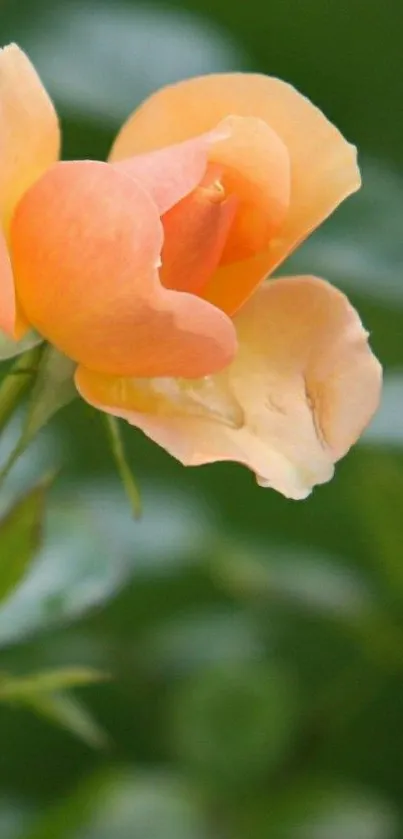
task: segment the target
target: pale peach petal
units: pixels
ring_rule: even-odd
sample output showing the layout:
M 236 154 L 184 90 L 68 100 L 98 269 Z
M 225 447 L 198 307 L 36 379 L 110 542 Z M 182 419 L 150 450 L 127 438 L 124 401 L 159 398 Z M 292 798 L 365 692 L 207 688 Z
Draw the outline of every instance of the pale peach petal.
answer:
M 158 268 L 162 243 L 162 228 L 157 208 L 150 197 L 136 181 L 105 163 L 85 161 L 57 164 L 25 194 L 16 211 L 11 228 L 11 245 L 17 292 L 25 314 L 37 331 L 68 356 L 94 370 L 121 375 L 151 376 L 166 375 L 201 376 L 220 369 L 230 361 L 236 350 L 235 328 L 224 313 L 197 297 L 165 289 L 159 281 Z
M 7 231 L 13 211 L 22 194 L 57 160 L 59 155 L 60 137 L 58 121 L 53 105 L 29 59 L 14 43 L 0 50 L 0 143 L 1 147 L 0 166 L 0 212 L 3 228 Z
M 250 117 L 239 117 L 233 116 L 224 120 L 219 127 L 228 132 L 228 136 L 214 143 L 209 153 L 209 161 L 221 167 L 223 172 L 221 181 L 227 194 L 235 194 L 239 202 L 239 211 L 225 250 L 223 262 L 231 262 L 245 258 L 266 247 L 268 242 L 283 222 L 289 209 L 291 183 L 290 160 L 287 148 L 278 135 L 261 119 Z M 245 299 L 253 289 L 249 289 L 245 295 Z
M 16 340 L 23 338 L 30 328 L 30 324 L 27 321 L 21 309 L 19 302 L 16 297 L 14 279 L 8 246 L 3 232 L 0 227 L 0 329 L 6 334 L 9 339 Z
M 356 151 L 318 109 L 290 85 L 277 79 L 255 74 L 235 74 L 209 75 L 187 80 L 160 90 L 143 103 L 123 127 L 115 142 L 111 157 L 117 160 L 183 141 L 211 130 L 227 116 L 257 117 L 265 122 L 280 138 L 287 148 L 291 163 L 291 205 L 284 222 L 264 252 L 244 262 L 220 268 L 208 291 L 208 299 L 232 314 L 243 301 L 238 299 L 237 289 L 242 287 L 246 279 L 253 286 L 276 268 L 297 245 L 333 211 L 343 199 L 360 187 L 360 176 L 356 161 Z
M 139 155 L 111 164 L 127 175 L 136 179 L 152 197 L 157 205 L 161 215 L 165 213 L 193 190 L 201 182 L 206 170 L 210 146 L 217 140 L 225 138 L 231 132 L 229 127 L 225 130 L 218 130 L 206 133 L 201 136 L 170 147 Z
M 16 312 L 16 305 L 13 275 L 7 245 L 4 236 L 0 228 L 0 328 L 8 335 L 12 337 L 14 332 Z
M 231 365 L 220 374 L 195 382 L 174 381 L 167 379 L 140 383 L 132 379 L 97 376 L 82 368 L 77 370 L 76 383 L 82 397 L 98 408 L 127 419 L 186 465 L 198 465 L 215 461 L 234 460 L 245 464 L 255 472 L 259 483 L 276 489 L 289 498 L 306 498 L 314 485 L 326 482 L 332 477 L 334 464 L 356 440 L 372 416 L 378 404 L 381 384 L 381 370 L 367 343 L 367 336 L 357 314 L 343 294 L 322 280 L 312 277 L 293 277 L 267 283 L 253 296 L 236 318 L 240 350 Z

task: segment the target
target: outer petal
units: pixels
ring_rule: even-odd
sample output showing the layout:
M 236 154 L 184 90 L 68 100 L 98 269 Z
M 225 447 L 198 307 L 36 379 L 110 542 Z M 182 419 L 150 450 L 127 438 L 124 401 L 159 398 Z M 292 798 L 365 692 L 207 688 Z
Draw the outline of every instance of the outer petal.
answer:
M 108 164 L 88 161 L 56 164 L 21 200 L 14 217 L 11 230 L 11 243 L 18 295 L 27 318 L 41 334 L 68 356 L 94 370 L 120 375 L 152 376 L 163 375 L 201 376 L 225 366 L 235 354 L 236 340 L 233 324 L 223 313 L 198 297 L 165 289 L 159 282 L 158 271 L 162 241 L 162 229 L 156 205 L 140 185 Z
M 0 51 L 0 213 L 1 225 L 7 236 L 10 220 L 15 207 L 22 194 L 38 179 L 43 172 L 57 160 L 59 153 L 60 135 L 57 117 L 52 104 L 35 70 L 26 56 L 16 45 L 12 44 Z M 4 249 L 2 244 L 2 251 L 0 277 L 0 327 L 13 337 L 16 315 L 16 305 L 12 277 L 3 257 Z M 16 330 L 20 335 L 24 330 L 24 326 L 20 323 Z
M 216 386 L 211 399 L 203 382 L 193 384 L 200 406 L 203 388 L 206 396 L 204 415 L 172 404 L 170 382 L 151 384 L 149 403 L 135 381 L 97 377 L 82 369 L 78 369 L 76 381 L 81 395 L 93 405 L 123 418 L 137 426 L 186 465 L 196 465 L 223 460 L 235 460 L 245 464 L 255 472 L 261 485 L 273 487 L 288 497 L 299 499 L 307 496 L 314 485 L 331 479 L 334 462 L 346 453 L 368 422 L 378 405 L 381 377 L 380 367 L 370 350 L 359 317 L 344 295 L 323 281 L 312 277 L 294 277 L 275 281 L 262 287 L 244 308 L 236 320 L 240 345 L 238 355 L 226 371 L 209 379 Z M 215 400 L 217 419 L 213 417 L 214 399 L 221 393 L 222 403 Z
M 272 270 L 350 194 L 360 187 L 360 179 L 355 150 L 317 108 L 291 86 L 279 80 L 261 75 L 236 73 L 208 76 L 191 79 L 163 89 L 151 96 L 130 118 L 119 134 L 112 150 L 112 159 L 116 160 L 182 141 L 212 129 L 226 116 L 232 115 L 261 118 L 275 131 L 287 147 L 291 162 L 291 207 L 283 225 L 264 252 L 244 262 L 220 269 L 206 293 L 208 299 L 232 314 L 243 301 L 236 293 L 248 277 L 255 285 Z
M 2 222 L 7 226 L 15 206 L 20 197 L 59 156 L 60 136 L 57 116 L 52 103 L 33 66 L 27 57 L 14 43 L 0 51 L 0 130 L 1 152 L 0 179 L 1 186 L 0 195 Z
M 0 328 L 8 335 L 13 337 L 16 315 L 16 304 L 13 274 L 9 255 L 6 241 L 3 233 L 0 228 Z

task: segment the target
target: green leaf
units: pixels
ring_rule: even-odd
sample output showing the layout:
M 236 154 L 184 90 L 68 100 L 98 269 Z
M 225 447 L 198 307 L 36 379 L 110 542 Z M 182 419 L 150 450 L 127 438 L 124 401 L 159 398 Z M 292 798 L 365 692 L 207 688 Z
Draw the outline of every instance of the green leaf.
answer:
M 77 364 L 51 346 L 47 346 L 43 354 L 37 378 L 33 392 L 24 430 L 24 438 L 25 446 L 57 412 L 71 402 L 78 395 L 74 384 L 74 372 Z
M 19 440 L 10 454 L 0 474 L 0 480 L 5 478 L 12 467 L 38 433 L 56 413 L 78 396 L 74 384 L 74 377 L 75 363 L 62 354 L 52 346 L 48 345 L 41 356 L 37 377 L 35 382 L 22 431 Z
M 43 342 L 43 338 L 33 331 L 28 332 L 21 340 L 16 341 L 8 337 L 0 329 L 0 361 L 6 360 L 18 356 L 27 351 L 37 346 Z
M 38 370 L 38 366 L 42 350 L 42 346 L 37 346 L 27 351 L 17 360 L 1 383 L 0 388 L 0 431 L 6 426 L 10 418 L 19 404 L 26 391 L 30 386 L 36 377 Z
M 15 677 L 0 674 L 0 700 L 16 701 L 25 699 L 36 693 L 50 693 L 63 689 L 82 686 L 105 680 L 106 675 L 91 668 L 77 667 L 62 668 L 43 672 L 39 672 L 29 676 Z
M 109 435 L 112 453 L 114 457 L 118 472 L 123 484 L 135 518 L 138 518 L 141 514 L 141 497 L 133 475 L 127 460 L 118 420 L 109 414 L 105 414 L 105 420 Z
M 17 677 L 6 674 L 0 674 L 0 702 L 26 707 L 49 720 L 65 728 L 91 746 L 98 748 L 106 744 L 107 738 L 81 703 L 64 690 L 67 688 L 78 687 L 105 680 L 106 675 L 91 668 L 77 666 L 46 671 L 27 676 Z
M 94 720 L 83 704 L 65 692 L 51 693 L 33 692 L 32 694 L 28 694 L 13 704 L 21 704 L 53 723 L 62 727 L 93 748 L 104 748 L 108 742 L 107 736 Z
M 16 503 L 0 522 L 0 601 L 8 597 L 25 575 L 41 544 L 45 494 L 49 484 L 49 479 L 45 479 Z
M 40 630 L 72 620 L 105 602 L 119 591 L 128 580 L 135 575 L 141 579 L 167 578 L 196 563 L 209 552 L 216 533 L 214 518 L 201 499 L 189 492 L 185 494 L 165 485 L 157 487 L 146 485 L 144 489 L 145 500 L 143 517 L 135 524 L 128 505 L 122 502 L 122 492 L 117 482 L 98 482 L 92 485 L 74 484 L 62 495 L 53 494 L 47 506 L 43 544 L 37 559 L 23 583 L 0 609 L 0 645 L 9 644 Z

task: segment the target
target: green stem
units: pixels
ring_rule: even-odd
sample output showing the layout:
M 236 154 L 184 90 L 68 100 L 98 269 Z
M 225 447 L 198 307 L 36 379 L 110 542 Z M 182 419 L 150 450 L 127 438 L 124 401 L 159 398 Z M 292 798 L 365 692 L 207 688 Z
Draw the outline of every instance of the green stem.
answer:
M 127 462 L 122 438 L 120 433 L 119 422 L 115 417 L 105 413 L 106 426 L 110 441 L 112 453 L 114 457 L 119 476 L 120 476 L 132 509 L 134 517 L 138 519 L 141 515 L 141 497 L 133 475 Z
M 20 356 L 14 364 L 9 372 L 0 385 L 0 432 L 4 429 L 25 393 L 33 382 L 36 376 L 38 368 L 38 364 L 43 348 L 41 344 L 27 351 Z

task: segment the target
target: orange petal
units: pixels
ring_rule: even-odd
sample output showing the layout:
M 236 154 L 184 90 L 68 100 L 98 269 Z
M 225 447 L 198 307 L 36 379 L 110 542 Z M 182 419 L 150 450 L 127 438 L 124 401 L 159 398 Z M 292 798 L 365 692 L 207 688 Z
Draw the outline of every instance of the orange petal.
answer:
M 198 187 L 164 215 L 162 219 L 164 230 L 164 244 L 162 252 L 161 281 L 165 287 L 198 294 L 216 269 L 220 261 L 237 208 L 237 200 L 234 195 L 225 199 L 225 193 L 221 194 L 212 183 L 211 187 L 203 186 Z
M 252 287 L 284 260 L 289 253 L 338 206 L 340 202 L 360 187 L 360 176 L 356 161 L 356 151 L 316 107 L 287 83 L 263 75 L 234 73 L 195 78 L 164 88 L 153 95 L 131 116 L 118 135 L 112 151 L 112 159 L 117 160 L 186 140 L 210 130 L 228 115 L 260 118 L 282 139 L 288 151 L 291 164 L 291 206 L 283 224 L 264 252 L 241 263 L 220 268 L 208 290 L 208 299 L 231 314 L 243 303 L 245 281 Z
M 0 226 L 7 238 L 11 216 L 19 199 L 24 192 L 58 157 L 60 140 L 58 121 L 52 104 L 35 70 L 27 57 L 14 43 L 0 50 Z M 28 327 L 20 311 L 15 297 L 13 276 L 8 255 L 6 242 L 1 233 L 0 250 L 0 327 L 11 337 L 21 337 Z
M 37 331 L 68 356 L 94 370 L 121 375 L 151 376 L 164 375 L 202 376 L 226 365 L 235 354 L 236 340 L 233 324 L 223 313 L 199 298 L 165 289 L 159 281 L 158 268 L 162 243 L 162 229 L 156 205 L 137 182 L 104 163 L 86 161 L 56 164 L 22 199 L 15 214 L 11 230 L 11 244 L 18 296 L 25 314 Z
M 14 283 L 13 275 L 7 245 L 2 231 L 0 229 L 0 328 L 8 335 L 13 337 L 16 314 L 16 305 Z
M 208 150 L 213 142 L 226 137 L 231 131 L 227 128 L 206 133 L 192 140 L 145 154 L 135 156 L 113 164 L 118 169 L 127 175 L 136 179 L 152 197 L 162 215 L 192 191 L 201 181 L 206 171 Z
M 239 209 L 225 249 L 222 262 L 229 263 L 246 258 L 267 247 L 268 243 L 283 221 L 289 209 L 291 184 L 290 161 L 286 146 L 277 134 L 261 119 L 248 117 L 228 117 L 218 126 L 228 132 L 228 136 L 214 143 L 209 154 L 209 161 L 220 166 L 223 170 L 222 183 L 227 194 L 235 194 L 239 202 Z M 245 300 L 255 288 L 245 283 Z
M 138 180 L 153 197 L 162 213 L 169 211 L 164 220 L 166 245 L 162 261 L 168 263 L 163 281 L 166 286 L 200 292 L 203 284 L 214 273 L 219 261 L 230 262 L 248 257 L 265 247 L 284 219 L 289 206 L 290 196 L 290 162 L 286 146 L 263 120 L 254 118 L 230 117 L 220 123 L 215 130 L 188 141 L 113 164 Z M 203 200 L 202 190 L 193 196 L 188 194 L 202 181 L 209 155 L 209 169 L 218 168 L 224 193 L 237 198 L 238 208 L 230 231 L 228 203 L 224 220 L 224 205 L 213 207 L 211 203 Z M 209 207 L 208 219 L 203 219 L 203 227 L 215 226 L 213 215 L 217 216 L 216 226 L 217 230 L 216 242 L 220 241 L 220 251 L 216 245 L 214 260 L 207 236 L 200 229 L 202 206 L 204 215 Z M 242 286 L 227 291 L 231 294 L 235 292 L 242 302 L 249 297 L 258 281 L 252 271 L 249 277 L 244 273 Z M 209 299 L 211 282 L 202 296 Z
M 29 59 L 14 43 L 0 50 L 0 132 L 1 152 L 0 175 L 0 210 L 3 227 L 7 230 L 14 208 L 22 195 L 59 157 L 60 136 L 58 121 L 53 105 Z
M 297 499 L 306 497 L 314 485 L 324 483 L 332 477 L 334 463 L 347 452 L 369 421 L 378 405 L 381 383 L 381 370 L 367 343 L 367 336 L 357 314 L 343 294 L 325 282 L 313 277 L 283 278 L 264 285 L 251 299 L 236 319 L 240 350 L 231 365 L 220 374 L 195 382 L 161 379 L 149 382 L 98 376 L 82 368 L 77 371 L 76 381 L 80 394 L 94 406 L 128 420 L 186 465 L 198 465 L 215 461 L 236 460 L 255 471 L 259 484 L 272 487 L 289 497 Z

